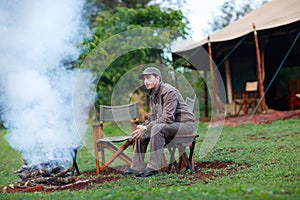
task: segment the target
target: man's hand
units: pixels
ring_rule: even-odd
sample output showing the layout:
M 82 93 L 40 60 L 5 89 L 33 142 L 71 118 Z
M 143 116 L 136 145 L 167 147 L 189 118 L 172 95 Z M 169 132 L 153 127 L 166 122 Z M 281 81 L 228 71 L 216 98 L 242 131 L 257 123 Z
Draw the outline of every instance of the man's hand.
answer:
M 135 131 L 132 132 L 132 139 L 135 139 L 133 140 L 138 139 L 145 133 L 146 127 L 147 126 L 139 125 L 138 125 Z

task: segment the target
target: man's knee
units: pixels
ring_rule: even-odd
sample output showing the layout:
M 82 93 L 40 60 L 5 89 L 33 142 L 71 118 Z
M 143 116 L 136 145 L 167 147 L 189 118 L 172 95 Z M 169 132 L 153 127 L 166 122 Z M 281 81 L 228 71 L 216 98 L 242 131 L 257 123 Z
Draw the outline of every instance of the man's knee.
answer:
M 165 125 L 163 124 L 155 124 L 151 129 L 151 137 L 155 136 L 159 136 L 164 137 L 163 130 L 163 129 Z

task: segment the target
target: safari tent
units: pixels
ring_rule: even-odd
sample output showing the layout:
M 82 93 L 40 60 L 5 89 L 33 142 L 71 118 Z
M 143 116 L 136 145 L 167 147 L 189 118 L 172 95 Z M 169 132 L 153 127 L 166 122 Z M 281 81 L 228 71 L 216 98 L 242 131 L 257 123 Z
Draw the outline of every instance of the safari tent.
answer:
M 215 70 L 218 70 L 225 86 L 226 99 L 221 100 L 226 104 L 231 104 L 234 99 L 234 94 L 244 91 L 246 82 L 251 81 L 257 81 L 259 98 L 263 110 L 270 108 L 278 110 L 283 110 L 296 109 L 289 107 L 289 99 L 288 85 L 291 80 L 300 79 L 300 0 L 274 0 L 264 4 L 263 6 L 253 11 L 219 31 L 198 42 L 180 49 L 173 54 L 173 59 L 180 57 L 187 59 L 192 63 L 201 63 L 201 58 L 194 52 L 204 49 L 208 52 L 215 64 Z M 204 66 L 206 65 L 201 64 L 200 69 L 206 71 L 212 71 L 212 67 Z

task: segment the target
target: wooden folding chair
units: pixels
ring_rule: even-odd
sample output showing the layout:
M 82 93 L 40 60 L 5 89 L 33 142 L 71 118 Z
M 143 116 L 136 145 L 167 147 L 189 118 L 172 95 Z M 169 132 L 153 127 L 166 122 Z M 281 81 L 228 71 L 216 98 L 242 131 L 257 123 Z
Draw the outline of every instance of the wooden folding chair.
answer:
M 288 83 L 288 96 L 289 110 L 297 109 L 300 108 L 300 99 L 296 97 L 297 93 L 300 93 L 300 80 L 298 79 L 290 79 Z
M 241 93 L 235 93 L 234 96 L 234 106 L 235 114 L 238 115 L 239 115 L 240 111 L 243 111 L 245 115 L 246 114 L 250 111 L 248 110 L 254 110 L 257 105 L 258 101 L 258 82 L 256 81 L 252 82 L 246 82 L 245 91 Z
M 177 173 L 181 173 L 180 172 L 184 167 L 194 172 L 194 150 L 196 142 L 196 138 L 200 136 L 196 134 L 182 134 L 180 135 L 176 135 L 174 138 L 166 139 L 167 142 L 170 141 L 169 143 L 166 143 L 165 147 L 167 147 L 169 151 L 170 155 L 169 163 L 167 172 L 170 173 L 172 166 L 174 166 Z M 188 97 L 186 98 L 186 102 L 191 112 L 194 112 L 197 98 L 195 94 L 194 99 L 192 99 Z M 175 155 L 176 149 L 178 149 L 179 159 L 178 163 L 177 160 L 176 162 Z M 189 149 L 189 156 L 187 156 L 186 148 L 188 147 Z
M 118 156 L 122 160 L 128 165 L 130 166 L 132 161 L 130 157 L 125 154 L 124 151 L 128 146 L 132 145 L 133 142 L 131 138 L 131 132 L 127 134 L 127 136 L 104 137 L 103 132 L 105 122 L 112 122 L 117 125 L 127 123 L 125 122 L 130 122 L 131 126 L 131 131 L 134 131 L 139 123 L 139 115 L 138 102 L 134 102 L 136 103 L 118 106 L 110 106 L 100 105 L 100 124 L 93 124 L 94 139 L 94 143 L 96 163 L 96 174 L 103 172 Z M 114 154 L 105 162 L 105 148 Z M 116 145 L 112 144 L 118 142 L 125 142 L 121 147 L 114 146 Z M 99 157 L 98 152 L 101 151 L 101 167 L 99 164 Z

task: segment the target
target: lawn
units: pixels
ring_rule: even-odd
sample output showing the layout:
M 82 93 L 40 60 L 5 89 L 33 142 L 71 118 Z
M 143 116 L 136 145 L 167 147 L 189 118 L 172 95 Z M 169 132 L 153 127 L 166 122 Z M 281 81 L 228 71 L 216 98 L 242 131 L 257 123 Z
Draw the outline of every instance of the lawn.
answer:
M 237 170 L 232 173 L 219 177 L 212 178 L 203 182 L 198 180 L 187 178 L 185 174 L 162 174 L 157 177 L 153 177 L 145 179 L 136 179 L 133 177 L 123 177 L 120 175 L 110 175 L 121 177 L 115 182 L 108 182 L 103 184 L 99 184 L 89 190 L 53 192 L 49 193 L 43 192 L 8 194 L 0 194 L 0 199 L 152 199 L 256 199 L 300 199 L 300 163 L 299 159 L 300 151 L 300 119 L 276 120 L 270 124 L 258 125 L 251 124 L 235 127 L 224 127 L 221 135 L 217 143 L 209 154 L 200 159 L 199 155 L 201 147 L 207 128 L 205 124 L 200 124 L 197 132 L 200 136 L 195 148 L 196 162 L 231 162 L 233 166 L 245 166 L 243 167 L 236 167 Z M 3 137 L 7 132 L 1 129 L 0 134 L 0 186 L 1 188 L 15 182 L 18 178 L 12 171 L 19 169 L 22 164 L 21 156 L 11 148 Z M 84 148 L 79 151 L 77 160 L 80 170 L 83 172 L 94 170 L 94 159 L 89 150 Z M 200 169 L 205 173 L 219 173 L 217 169 L 208 169 L 204 168 Z

